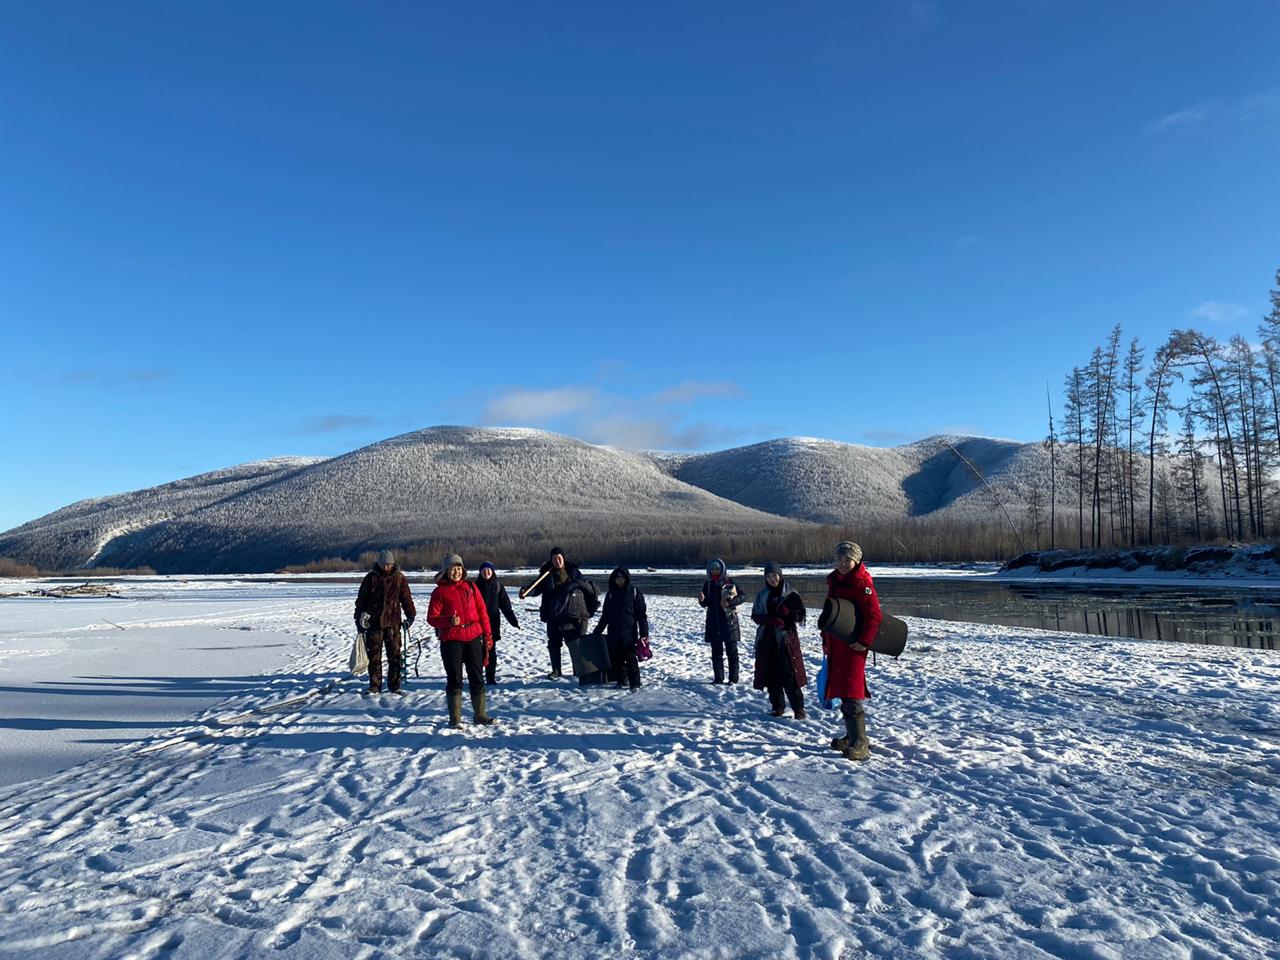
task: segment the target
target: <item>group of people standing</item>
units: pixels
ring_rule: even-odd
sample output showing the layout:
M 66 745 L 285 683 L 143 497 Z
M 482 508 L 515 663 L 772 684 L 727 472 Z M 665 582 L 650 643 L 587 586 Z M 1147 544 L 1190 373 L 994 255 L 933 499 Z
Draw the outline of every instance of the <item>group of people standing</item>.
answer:
M 546 628 L 551 680 L 563 676 L 563 647 L 605 636 L 608 666 L 578 679 L 582 682 L 608 682 L 636 691 L 641 686 L 639 660 L 648 653 L 649 624 L 644 594 L 632 583 L 629 569 L 620 566 L 611 573 L 603 603 L 592 584 L 559 547 L 552 549 L 537 578 L 519 590 L 519 598 L 540 597 L 539 615 Z M 445 674 L 450 727 L 461 726 L 463 674 L 467 678 L 475 724 L 490 725 L 485 687 L 496 682 L 497 646 L 503 619 L 519 628 L 508 594 L 491 562 L 482 563 L 477 580 L 471 581 L 459 554 L 445 556 L 428 605 L 427 620 L 439 639 Z M 858 544 L 845 540 L 836 546 L 833 571 L 827 576 L 827 597 L 850 601 L 858 613 L 854 634 L 848 638 L 824 632 L 821 636 L 826 666 L 825 700 L 840 699 L 844 730 L 830 746 L 852 760 L 867 760 L 870 750 L 865 727 L 866 659 L 882 619 L 878 598 Z M 768 692 L 771 715 L 783 718 L 788 704 L 795 718 L 805 719 L 804 687 L 808 684 L 799 630 L 806 619 L 805 601 L 787 584 L 781 566 L 771 561 L 764 565 L 765 584 L 752 599 L 751 618 L 755 628 L 753 688 Z M 417 614 L 408 584 L 389 551 L 383 551 L 361 585 L 355 608 L 356 626 L 364 637 L 369 659 L 369 693 L 382 692 L 382 650 L 386 649 L 389 690 L 400 693 L 402 672 L 401 625 L 411 626 Z M 705 640 L 710 645 L 714 684 L 738 684 L 741 628 L 737 608 L 748 600 L 734 581 L 722 559 L 710 560 L 697 602 L 706 609 Z M 593 631 L 587 630 L 597 610 L 601 615 Z
M 883 616 L 871 575 L 863 563 L 860 545 L 846 539 L 835 546 L 834 569 L 827 577 L 827 597 L 851 601 L 858 615 L 854 636 L 847 638 L 822 631 L 822 647 L 827 666 L 824 690 L 818 692 L 826 700 L 840 700 L 845 730 L 831 741 L 831 747 L 852 760 L 867 760 L 870 752 L 865 726 L 865 704 L 869 694 L 865 673 L 867 654 L 872 647 Z M 787 584 L 781 566 L 771 560 L 764 565 L 765 585 L 755 595 L 750 612 L 755 629 L 753 688 L 767 691 L 773 717 L 784 717 L 788 703 L 796 719 L 805 719 L 804 688 L 808 682 L 798 626 L 806 621 L 806 607 L 800 595 Z M 736 608 L 747 600 L 729 575 L 724 561 L 718 558 L 709 561 L 697 602 L 706 609 L 705 638 L 711 649 L 713 683 L 739 683 L 739 657 L 740 625 Z

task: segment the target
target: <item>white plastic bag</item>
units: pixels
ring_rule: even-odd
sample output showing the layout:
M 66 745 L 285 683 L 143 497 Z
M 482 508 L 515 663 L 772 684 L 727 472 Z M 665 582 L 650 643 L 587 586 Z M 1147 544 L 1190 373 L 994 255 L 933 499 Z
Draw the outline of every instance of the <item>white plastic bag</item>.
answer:
M 369 664 L 363 633 L 358 632 L 354 641 L 349 660 L 349 671 L 354 676 L 358 676 L 367 672 Z

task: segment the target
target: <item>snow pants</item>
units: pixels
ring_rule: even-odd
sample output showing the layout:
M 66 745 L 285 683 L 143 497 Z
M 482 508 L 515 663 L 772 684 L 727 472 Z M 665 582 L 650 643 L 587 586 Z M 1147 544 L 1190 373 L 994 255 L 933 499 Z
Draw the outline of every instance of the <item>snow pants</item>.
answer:
M 398 628 L 384 629 L 369 628 L 364 635 L 369 664 L 369 690 L 376 692 L 381 692 L 383 678 L 382 667 L 382 653 L 385 645 L 388 669 L 388 686 L 391 691 L 397 691 L 400 687 L 402 668 L 401 632 Z
M 728 675 L 728 683 L 739 683 L 739 662 L 738 639 L 732 639 L 726 640 L 719 637 L 710 638 L 714 681 L 718 684 L 725 682 L 724 658 L 727 653 L 729 670 Z
M 475 696 L 482 692 L 484 687 L 484 662 L 485 642 L 482 636 L 469 641 L 445 641 L 441 643 L 441 655 L 446 674 L 446 693 L 451 694 L 462 690 L 464 668 L 471 696 Z

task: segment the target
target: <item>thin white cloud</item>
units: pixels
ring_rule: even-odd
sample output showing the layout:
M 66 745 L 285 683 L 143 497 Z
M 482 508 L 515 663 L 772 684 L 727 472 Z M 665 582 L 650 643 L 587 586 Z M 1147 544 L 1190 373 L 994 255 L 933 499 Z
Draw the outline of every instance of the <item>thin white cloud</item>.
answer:
M 1146 132 L 1150 134 L 1171 133 L 1183 133 L 1204 121 L 1209 115 L 1209 106 L 1204 104 L 1171 113 L 1152 121 L 1146 125 Z
M 1256 123 L 1280 120 L 1280 86 L 1276 86 L 1241 100 L 1238 112 L 1241 119 L 1247 122 Z
M 173 370 L 161 368 L 137 368 L 133 369 L 81 369 L 64 371 L 52 376 L 52 382 L 61 386 L 91 388 L 108 394 L 126 394 L 155 392 L 168 386 L 173 379 Z
M 595 388 L 568 387 L 545 390 L 517 389 L 498 396 L 487 404 L 484 413 L 484 419 L 490 423 L 543 423 L 560 418 L 590 411 L 601 403 L 602 393 Z
M 687 381 L 676 386 L 654 393 L 649 399 L 654 403 L 665 405 L 676 404 L 686 404 L 704 397 L 717 397 L 740 398 L 746 394 L 740 385 L 729 382 L 709 382 Z
M 367 428 L 374 426 L 380 422 L 377 418 L 365 415 L 330 414 L 322 416 L 310 418 L 299 423 L 291 432 L 298 434 L 333 433 L 348 430 Z
M 1238 303 L 1210 300 L 1202 303 L 1189 312 L 1191 316 L 1215 324 L 1229 324 L 1239 322 L 1249 316 L 1249 310 L 1244 306 Z
M 916 31 L 926 31 L 938 25 L 940 17 L 937 3 L 930 0 L 905 0 L 897 5 L 908 26 Z
M 572 386 L 547 390 L 513 389 L 488 401 L 481 416 L 484 423 L 492 425 L 524 425 L 555 429 L 591 442 L 635 450 L 658 449 L 696 449 L 752 435 L 754 427 L 703 421 L 686 422 L 682 408 L 704 398 L 740 398 L 746 395 L 741 386 L 730 382 L 688 381 L 641 397 L 627 397 L 591 387 Z

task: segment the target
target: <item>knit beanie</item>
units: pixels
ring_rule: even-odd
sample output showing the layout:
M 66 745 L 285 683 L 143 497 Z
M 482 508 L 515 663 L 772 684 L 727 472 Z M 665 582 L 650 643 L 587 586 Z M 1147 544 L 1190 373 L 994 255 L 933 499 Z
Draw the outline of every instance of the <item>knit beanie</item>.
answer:
M 464 567 L 463 561 L 460 555 L 452 553 L 445 555 L 442 561 L 440 570 L 441 574 L 447 574 L 450 568 L 455 565 Z
M 858 544 L 848 540 L 844 540 L 837 544 L 835 552 L 835 557 L 848 556 L 856 566 L 862 560 L 862 549 Z
M 377 563 L 386 569 L 388 569 L 394 565 L 395 560 L 393 552 L 389 550 L 383 550 L 378 554 Z
M 766 577 L 771 573 L 777 573 L 780 577 L 784 574 L 781 565 L 776 562 L 771 560 L 764 564 L 764 573 Z

